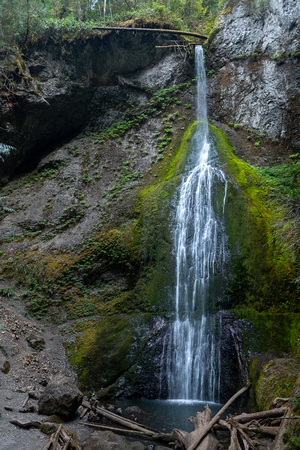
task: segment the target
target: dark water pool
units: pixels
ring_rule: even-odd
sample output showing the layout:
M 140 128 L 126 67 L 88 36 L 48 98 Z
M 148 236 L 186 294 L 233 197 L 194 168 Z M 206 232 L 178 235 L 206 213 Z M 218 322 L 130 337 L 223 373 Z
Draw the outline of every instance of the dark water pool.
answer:
M 137 415 L 137 421 L 157 431 L 166 432 L 171 432 L 175 427 L 187 431 L 191 431 L 195 428 L 188 420 L 189 417 L 196 415 L 197 411 L 202 412 L 206 404 L 208 404 L 214 416 L 220 409 L 224 405 L 220 404 L 187 400 L 158 400 L 136 399 L 124 399 L 115 401 L 115 406 L 122 408 L 123 412 L 127 407 L 137 406 L 147 414 Z M 226 415 L 230 412 L 228 409 Z

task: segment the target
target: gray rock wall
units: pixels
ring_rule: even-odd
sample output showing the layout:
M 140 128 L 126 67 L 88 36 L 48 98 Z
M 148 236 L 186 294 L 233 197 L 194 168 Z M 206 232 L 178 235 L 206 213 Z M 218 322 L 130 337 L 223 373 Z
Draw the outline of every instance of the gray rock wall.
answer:
M 299 14 L 299 2 L 295 0 L 245 0 L 237 2 L 229 2 L 224 8 L 224 13 L 220 16 L 217 33 L 209 41 L 208 47 L 209 51 L 207 65 L 209 71 L 213 71 L 209 79 L 209 101 L 211 114 L 217 116 L 224 121 L 240 124 L 261 133 L 272 139 L 278 139 L 297 149 L 300 145 L 299 122 L 299 81 L 300 77 L 299 60 L 300 55 L 299 38 L 300 25 Z
M 16 169 L 25 165 L 33 165 L 55 145 L 71 137 L 82 128 L 95 113 L 101 111 L 105 112 L 113 103 L 121 98 L 139 98 L 141 102 L 146 102 L 148 89 L 157 90 L 180 83 L 186 72 L 190 70 L 190 66 L 169 49 L 159 49 L 155 47 L 166 41 L 155 33 L 132 34 L 128 32 L 107 34 L 102 37 L 69 43 L 39 45 L 28 49 L 26 57 L 26 73 L 30 80 L 27 84 L 23 80 L 16 82 L 14 97 L 7 102 L 5 96 L 0 97 L 0 143 L 12 146 L 14 150 L 9 155 L 0 151 L 0 182 L 6 182 Z M 112 125 L 105 122 L 104 127 Z M 116 121 L 115 116 L 111 122 Z

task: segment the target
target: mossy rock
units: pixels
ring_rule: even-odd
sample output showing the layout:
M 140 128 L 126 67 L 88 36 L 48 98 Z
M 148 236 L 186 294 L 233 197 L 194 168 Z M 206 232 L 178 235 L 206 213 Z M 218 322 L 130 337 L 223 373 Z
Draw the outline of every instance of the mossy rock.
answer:
M 171 288 L 174 270 L 172 266 L 172 239 L 169 219 L 172 206 L 172 199 L 180 182 L 180 175 L 184 168 L 189 148 L 192 126 L 188 129 L 183 138 L 181 144 L 175 152 L 171 161 L 159 171 L 155 184 L 143 187 L 139 192 L 136 209 L 137 220 L 134 228 L 125 242 L 130 242 L 132 249 L 137 250 L 132 253 L 140 263 L 140 273 L 137 281 L 133 289 L 118 297 L 110 309 L 111 317 L 103 318 L 98 321 L 86 321 L 79 328 L 79 333 L 74 344 L 68 344 L 67 349 L 70 362 L 76 369 L 82 389 L 95 389 L 101 397 L 114 396 L 121 382 L 117 381 L 127 373 L 127 383 L 142 389 L 140 380 L 134 380 L 134 368 L 140 358 L 144 373 L 148 376 L 153 378 L 153 371 L 150 367 L 156 354 L 160 357 L 160 353 L 149 345 L 148 357 L 142 356 L 149 340 L 155 340 L 157 336 L 157 331 L 153 331 L 156 325 L 149 323 L 149 314 L 166 313 L 169 309 L 169 293 Z M 155 347 L 161 346 L 159 341 Z M 122 260 L 123 265 L 127 260 Z
M 113 397 L 125 391 L 131 393 L 136 391 L 141 396 L 145 390 L 149 390 L 148 397 L 152 392 L 148 388 L 154 377 L 155 360 L 158 365 L 161 359 L 162 343 L 160 336 L 165 330 L 165 322 L 159 317 L 153 317 L 149 314 L 141 314 L 137 315 L 117 315 L 107 318 L 79 321 L 71 330 L 76 337 L 66 344 L 67 355 L 78 376 L 79 386 L 84 390 L 95 390 L 101 398 Z M 122 386 L 122 378 L 126 373 L 126 386 Z M 140 371 L 140 376 L 136 376 L 136 371 Z
M 135 327 L 130 324 L 132 318 L 128 317 L 112 317 L 97 321 L 84 321 L 82 324 L 78 323 L 76 329 L 77 335 L 75 343 L 67 345 L 67 351 L 71 365 L 75 367 L 79 378 L 80 386 L 85 389 L 92 388 L 107 387 L 118 379 L 129 367 L 130 362 L 127 358 L 130 346 L 134 340 L 133 330 Z
M 282 312 L 291 311 L 295 312 L 299 311 L 299 304 L 295 285 L 296 271 L 294 256 L 292 252 L 283 247 L 275 238 L 275 232 L 272 226 L 272 222 L 284 213 L 282 209 L 277 208 L 275 203 L 270 201 L 268 184 L 262 175 L 253 167 L 240 160 L 234 155 L 232 147 L 223 132 L 218 128 L 210 126 L 212 137 L 219 154 L 220 164 L 228 175 L 229 179 L 225 211 L 225 219 L 231 257 L 231 271 L 228 289 L 226 294 L 229 308 L 239 305 L 246 305 L 259 311 Z
M 174 210 L 174 198 L 181 180 L 180 175 L 184 170 L 187 157 L 190 149 L 191 138 L 196 124 L 192 124 L 186 131 L 178 148 L 170 162 L 159 170 L 156 183 L 145 187 L 138 194 L 138 209 L 139 217 L 136 224 L 134 241 L 138 242 L 139 250 L 139 258 L 142 263 L 142 269 L 141 274 L 133 291 L 131 297 L 132 304 L 138 309 L 147 312 L 165 312 L 169 310 L 169 299 L 174 281 L 175 266 L 172 257 L 173 240 L 170 219 Z
M 255 392 L 256 401 L 259 408 L 259 410 L 268 410 L 272 402 L 276 397 L 289 398 L 293 391 L 296 383 L 300 376 L 300 360 L 292 358 L 280 358 L 278 359 L 274 359 L 268 362 L 263 368 L 260 373 L 258 381 L 256 385 Z
M 259 312 L 252 308 L 246 307 L 238 307 L 233 310 L 237 318 L 248 322 L 251 327 L 244 327 L 243 342 L 245 352 L 250 354 L 257 353 L 261 354 L 269 351 L 270 349 L 278 355 L 283 352 L 290 353 L 295 357 L 299 357 L 299 344 L 300 332 L 299 328 L 300 318 L 300 314 L 294 313 L 286 313 L 282 314 L 265 312 Z

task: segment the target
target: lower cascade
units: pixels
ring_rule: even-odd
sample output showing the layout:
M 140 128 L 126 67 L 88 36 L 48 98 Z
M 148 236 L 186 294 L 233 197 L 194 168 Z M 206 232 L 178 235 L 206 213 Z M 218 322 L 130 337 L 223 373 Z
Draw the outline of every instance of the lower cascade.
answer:
M 166 368 L 169 399 L 194 400 L 218 402 L 220 398 L 220 348 L 218 336 L 220 336 L 220 319 L 216 317 L 216 306 L 224 291 L 225 275 L 225 265 L 227 257 L 224 214 L 227 186 L 225 174 L 218 166 L 218 155 L 210 139 L 207 120 L 206 93 L 206 79 L 202 46 L 197 46 L 195 50 L 197 79 L 197 122 L 186 172 L 181 183 L 178 203 L 176 208 L 174 232 L 175 286 L 174 298 L 175 304 L 175 318 L 172 324 L 168 344 L 166 348 Z

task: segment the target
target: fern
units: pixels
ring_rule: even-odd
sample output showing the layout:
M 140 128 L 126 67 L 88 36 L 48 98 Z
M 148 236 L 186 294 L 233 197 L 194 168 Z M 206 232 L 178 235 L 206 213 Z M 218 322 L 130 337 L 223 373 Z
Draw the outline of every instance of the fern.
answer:
M 3 205 L 3 200 L 7 197 L 5 196 L 0 196 L 0 209 L 5 212 L 13 212 L 15 211 L 11 208 L 9 208 Z
M 11 146 L 1 143 L 0 144 L 0 160 L 2 160 L 2 162 L 5 162 L 5 160 L 3 156 L 9 156 L 10 152 L 15 148 Z

